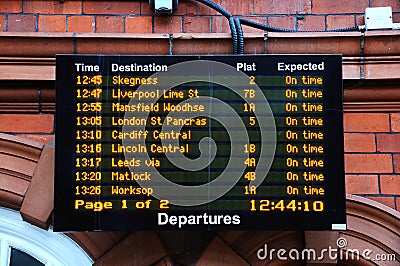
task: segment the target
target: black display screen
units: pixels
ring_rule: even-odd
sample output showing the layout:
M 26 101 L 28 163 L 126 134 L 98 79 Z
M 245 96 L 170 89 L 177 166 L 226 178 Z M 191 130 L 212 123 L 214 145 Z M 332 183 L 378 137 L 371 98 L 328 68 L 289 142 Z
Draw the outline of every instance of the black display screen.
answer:
M 85 55 L 56 55 L 56 145 L 54 231 L 211 229 L 246 230 L 258 229 L 289 230 L 323 230 L 342 229 L 346 228 L 344 178 L 342 58 L 337 55 L 151 56 Z

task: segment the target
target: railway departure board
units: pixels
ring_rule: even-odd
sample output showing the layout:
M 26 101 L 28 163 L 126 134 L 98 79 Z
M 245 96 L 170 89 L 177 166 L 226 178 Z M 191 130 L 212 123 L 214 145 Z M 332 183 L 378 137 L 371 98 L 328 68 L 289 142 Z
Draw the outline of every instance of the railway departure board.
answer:
M 344 178 L 342 62 L 341 55 L 304 55 L 182 56 L 56 55 L 56 145 L 54 231 L 145 230 L 187 230 L 196 229 L 219 230 L 333 230 L 346 228 Z

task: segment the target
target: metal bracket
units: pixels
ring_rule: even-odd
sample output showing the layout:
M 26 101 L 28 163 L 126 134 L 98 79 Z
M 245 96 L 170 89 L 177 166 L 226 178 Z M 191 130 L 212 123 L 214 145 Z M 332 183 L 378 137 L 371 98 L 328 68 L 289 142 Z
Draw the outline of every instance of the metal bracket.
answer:
M 169 34 L 169 54 L 172 55 L 173 55 L 173 34 Z
M 365 34 L 366 33 L 362 32 L 360 38 L 360 80 L 364 80 L 365 78 L 364 63 L 365 45 Z
M 40 86 L 37 90 L 38 96 L 38 112 L 41 113 L 42 113 L 42 102 L 41 91 Z
M 268 32 L 265 32 L 264 35 L 264 53 L 267 54 L 268 52 Z

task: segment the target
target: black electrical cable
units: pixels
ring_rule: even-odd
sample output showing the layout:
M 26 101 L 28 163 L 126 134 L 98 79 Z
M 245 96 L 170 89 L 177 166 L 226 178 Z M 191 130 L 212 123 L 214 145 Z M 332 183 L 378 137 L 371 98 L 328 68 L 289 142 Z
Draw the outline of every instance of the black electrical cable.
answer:
M 220 13 L 228 19 L 231 32 L 233 41 L 233 53 L 236 54 L 238 53 L 238 41 L 237 36 L 238 36 L 234 18 L 233 18 L 232 14 L 222 7 L 208 0 L 195 0 L 210 7 Z
M 322 31 L 299 31 L 271 26 L 263 24 L 249 20 L 241 18 L 234 18 L 231 13 L 222 7 L 208 0 L 195 0 L 201 3 L 206 5 L 215 10 L 224 16 L 228 19 L 233 41 L 233 54 L 244 54 L 244 39 L 241 24 L 269 32 L 340 32 L 359 31 L 364 32 L 366 27 L 359 26 L 337 29 Z
M 244 39 L 243 32 L 241 24 L 240 19 L 236 17 L 235 20 L 235 24 L 237 33 L 238 47 L 238 54 L 244 54 Z
M 260 23 L 241 18 L 240 19 L 240 20 L 244 26 L 245 25 L 250 26 L 259 29 L 271 32 L 341 32 L 358 31 L 362 31 L 362 27 L 358 26 L 345 28 L 337 29 L 322 31 L 299 31 L 287 29 L 265 25 Z
M 231 31 L 233 42 L 233 54 L 238 54 L 238 36 L 237 29 L 235 24 L 235 20 L 233 16 L 231 16 L 228 18 Z
M 229 19 L 230 15 L 231 16 L 233 15 L 228 11 L 222 7 L 216 4 L 215 3 L 208 0 L 195 0 L 206 5 L 217 11 L 227 18 Z
M 350 27 L 346 28 L 336 29 L 324 31 L 322 32 L 344 32 L 355 31 L 359 31 L 363 32 L 364 31 L 362 27 L 358 26 L 354 26 L 356 27 Z
M 263 30 L 270 32 L 297 32 L 294 30 L 286 29 L 270 26 L 266 25 L 256 22 L 241 18 L 240 17 L 240 22 L 244 25 Z

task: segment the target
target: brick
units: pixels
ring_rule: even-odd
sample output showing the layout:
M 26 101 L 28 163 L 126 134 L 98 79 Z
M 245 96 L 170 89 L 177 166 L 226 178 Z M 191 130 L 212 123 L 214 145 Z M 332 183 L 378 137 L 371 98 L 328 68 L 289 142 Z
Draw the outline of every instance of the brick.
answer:
M 242 18 L 257 22 L 262 24 L 266 24 L 266 17 L 263 16 L 259 17 L 245 17 L 245 16 Z M 247 33 L 250 32 L 263 32 L 263 30 L 258 29 L 251 27 L 243 25 L 242 24 L 242 28 L 243 32 Z
M 340 14 L 352 14 L 357 13 L 362 14 L 365 12 L 365 8 L 368 7 L 368 0 L 364 0 L 352 1 L 344 0 L 328 1 L 321 0 L 317 1 L 313 1 L 312 10 L 312 14 L 333 14 L 331 13 Z
M 180 16 L 157 16 L 155 17 L 154 18 L 154 33 L 178 33 L 182 32 L 182 17 Z
M 379 192 L 378 181 L 378 176 L 376 175 L 346 175 L 345 179 L 346 185 L 346 193 L 353 194 L 378 194 Z
M 349 15 L 347 16 L 327 16 L 327 23 L 326 21 L 327 26 L 327 30 L 332 30 L 350 27 L 354 27 L 355 25 L 354 15 Z
M 344 136 L 344 151 L 347 152 L 375 152 L 376 150 L 375 138 L 375 134 L 371 134 L 349 133 L 345 133 Z
M 2 0 L 0 6 L 0 12 L 13 13 L 18 13 L 22 12 L 22 1 L 8 0 Z
M 291 16 L 281 16 L 279 17 L 269 17 L 268 20 L 268 25 L 275 27 L 293 30 L 295 29 L 295 17 Z
M 364 15 L 356 15 L 356 26 L 365 25 L 364 19 Z
M 95 25 L 93 16 L 72 16 L 68 17 L 68 27 L 67 31 L 72 32 L 94 32 Z
M 124 18 L 122 17 L 108 16 L 98 16 L 96 19 L 96 32 L 99 33 L 103 33 L 107 32 L 114 33 L 120 33 L 124 32 Z
M 400 134 L 377 134 L 377 150 L 380 152 L 400 152 Z
M 126 32 L 133 33 L 152 33 L 152 17 L 150 16 L 135 16 L 133 17 L 126 17 L 125 21 L 126 27 Z
M 393 161 L 394 173 L 400 173 L 400 154 L 393 154 Z
M 396 197 L 396 210 L 399 211 L 400 209 L 400 197 Z
M 66 16 L 61 15 L 57 15 L 47 16 L 40 15 L 38 21 L 38 30 L 41 32 L 65 32 L 66 30 Z
M 391 113 L 390 115 L 391 127 L 391 131 L 394 132 L 400 132 L 400 113 Z
M 85 0 L 83 3 L 83 14 L 105 14 L 109 15 L 116 14 L 140 14 L 140 7 L 141 1 L 89 1 Z
M 297 20 L 298 30 L 301 31 L 324 31 L 325 29 L 325 17 L 323 16 L 305 16 L 304 19 L 299 19 Z
M 4 15 L 0 15 L 0 32 L 2 32 L 6 30 L 6 16 Z
M 8 31 L 11 32 L 36 32 L 36 23 L 37 17 L 33 15 L 9 15 L 8 18 Z
M 62 3 L 58 0 L 36 0 L 34 1 L 23 1 L 23 7 L 24 13 L 45 14 L 82 14 L 82 1 L 75 0 L 73 1 L 66 1 Z
M 191 33 L 195 32 L 196 33 L 209 33 L 210 31 L 210 17 L 206 16 L 199 16 L 195 17 L 189 16 L 184 16 L 183 19 L 183 32 Z
M 396 13 L 398 14 L 392 14 L 393 16 L 393 22 L 396 23 L 400 23 L 400 13 Z
M 140 12 L 137 12 L 136 15 L 140 14 L 141 15 L 149 15 L 154 16 L 155 14 L 153 10 L 151 10 L 150 6 L 148 1 L 141 1 L 140 10 Z M 181 3 L 181 1 L 179 1 L 179 2 L 178 9 L 178 11 Z M 174 14 L 176 14 L 175 11 Z
M 347 132 L 389 132 L 390 129 L 389 124 L 389 115 L 382 113 L 344 113 L 344 131 Z
M 208 6 L 201 3 L 197 2 L 197 15 L 221 15 L 220 13 L 209 7 Z M 228 10 L 229 12 L 231 11 L 229 10 Z
M 197 15 L 197 7 L 196 2 L 192 1 L 181 1 L 183 0 L 179 1 L 178 8 L 174 13 L 174 15 L 185 15 L 192 16 Z M 142 4 L 142 9 L 144 5 L 148 10 L 148 7 L 147 2 L 146 4 Z
M 229 12 L 233 15 L 249 15 L 253 14 L 253 1 L 248 1 L 226 0 L 214 0 L 213 2 L 227 10 Z M 198 15 L 219 15 L 221 14 L 217 12 L 213 9 L 203 4 L 199 3 L 198 6 Z
M 230 29 L 228 19 L 223 16 L 213 16 L 211 17 L 212 21 L 212 32 L 215 33 L 226 33 L 231 32 Z
M 370 6 L 373 7 L 384 7 L 388 6 L 392 7 L 392 12 L 400 12 L 400 2 L 397 0 L 370 0 Z
M 212 16 L 212 32 L 219 33 L 231 33 L 228 20 L 223 16 Z M 257 22 L 262 24 L 266 24 L 266 18 L 264 17 L 247 17 L 243 16 L 242 18 Z M 247 26 L 246 26 L 242 24 L 242 28 L 243 32 L 258 32 L 262 31 L 262 30 Z
M 254 13 L 257 14 L 307 14 L 311 13 L 311 0 L 274 0 L 270 1 L 262 0 L 254 0 Z
M 247 1 L 227 0 L 217 0 L 216 3 L 221 6 L 227 10 L 233 15 L 248 15 L 253 14 L 253 1 Z
M 384 194 L 400 195 L 400 175 L 381 175 L 380 177 L 381 193 Z
M 350 174 L 351 173 L 393 173 L 392 160 L 392 156 L 389 154 L 345 154 L 345 172 Z
M 11 133 L 53 133 L 53 124 L 54 116 L 49 114 L 40 114 L 36 115 L 30 114 L 0 114 L 0 132 Z
M 395 208 L 394 201 L 394 197 L 389 197 L 373 196 L 367 196 L 365 197 L 378 202 L 392 208 Z

